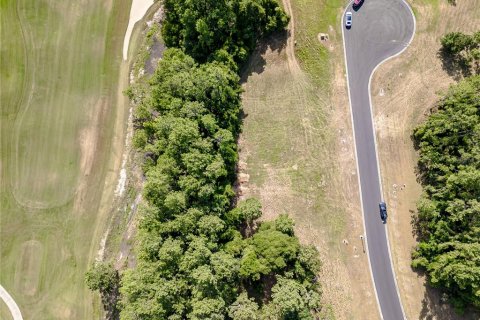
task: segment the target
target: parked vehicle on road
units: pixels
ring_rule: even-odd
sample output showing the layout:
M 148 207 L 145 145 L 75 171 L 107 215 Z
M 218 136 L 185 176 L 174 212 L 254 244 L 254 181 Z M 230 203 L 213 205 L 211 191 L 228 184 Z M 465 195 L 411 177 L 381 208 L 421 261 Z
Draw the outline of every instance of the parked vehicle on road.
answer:
M 353 6 L 356 7 L 354 6 L 359 6 L 362 2 L 364 0 L 354 0 Z
M 346 11 L 346 15 L 345 24 L 346 28 L 349 29 L 352 25 L 352 12 L 348 11 L 347 13 Z
M 379 205 L 380 214 L 381 220 L 385 223 L 387 219 L 387 210 L 386 203 L 384 202 L 380 202 Z

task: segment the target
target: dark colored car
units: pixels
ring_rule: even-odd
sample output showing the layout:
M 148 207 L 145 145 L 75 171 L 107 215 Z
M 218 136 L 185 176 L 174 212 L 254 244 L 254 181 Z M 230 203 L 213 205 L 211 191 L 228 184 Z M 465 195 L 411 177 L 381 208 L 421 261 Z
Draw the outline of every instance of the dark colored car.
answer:
M 353 6 L 356 6 L 360 5 L 363 0 L 354 0 Z
M 387 219 L 387 210 L 386 203 L 384 202 L 380 202 L 379 205 L 380 214 L 381 220 L 385 223 Z

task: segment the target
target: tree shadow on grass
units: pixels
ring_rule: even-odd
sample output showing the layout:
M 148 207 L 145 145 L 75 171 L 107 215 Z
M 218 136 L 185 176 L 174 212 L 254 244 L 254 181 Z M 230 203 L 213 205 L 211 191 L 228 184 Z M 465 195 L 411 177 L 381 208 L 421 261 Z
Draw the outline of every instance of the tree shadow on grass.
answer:
M 241 67 L 240 72 L 240 76 L 241 78 L 240 83 L 243 84 L 247 81 L 250 76 L 254 74 L 261 74 L 265 70 L 266 62 L 264 56 L 267 51 L 271 51 L 275 53 L 279 54 L 285 49 L 287 44 L 287 40 L 289 36 L 289 31 L 285 30 L 276 32 L 260 40 L 255 49 L 250 56 L 247 62 Z
M 266 61 L 264 55 L 269 51 L 274 53 L 279 54 L 285 49 L 290 32 L 290 31 L 285 30 L 276 32 L 260 40 L 254 50 L 245 64 L 241 67 L 239 72 L 240 76 L 240 84 L 242 85 L 246 83 L 251 75 L 256 74 L 260 74 L 264 72 L 266 64 Z M 242 125 L 244 120 L 248 115 L 243 109 L 242 109 L 240 112 L 240 119 Z
M 437 54 L 437 56 L 442 62 L 442 68 L 446 71 L 448 75 L 452 77 L 454 80 L 459 81 L 464 78 L 472 75 L 470 63 L 460 54 L 456 55 L 446 51 L 447 50 L 440 49 Z
M 287 44 L 287 40 L 290 35 L 290 31 L 284 30 L 282 31 L 276 32 L 260 40 L 254 50 L 249 57 L 249 58 L 241 68 L 239 72 L 240 76 L 240 84 L 243 85 L 248 81 L 248 78 L 254 74 L 260 74 L 264 72 L 266 64 L 265 54 L 270 51 L 278 55 L 282 53 Z M 232 205 L 236 203 L 241 195 L 241 182 L 238 178 L 242 170 L 237 162 L 235 171 L 236 175 L 234 186 L 234 190 L 236 195 L 233 200 Z M 242 129 L 244 120 L 249 116 L 242 107 L 239 114 L 240 122 L 240 132 L 236 137 L 238 146 L 238 140 Z
M 448 299 L 440 289 L 434 288 L 425 283 L 426 288 L 424 296 L 422 300 L 422 307 L 419 318 L 421 320 L 476 320 L 480 319 L 480 313 L 472 309 L 468 309 L 462 314 L 457 313 L 454 309 L 452 305 L 448 301 Z M 414 270 L 420 275 L 424 275 L 423 271 Z

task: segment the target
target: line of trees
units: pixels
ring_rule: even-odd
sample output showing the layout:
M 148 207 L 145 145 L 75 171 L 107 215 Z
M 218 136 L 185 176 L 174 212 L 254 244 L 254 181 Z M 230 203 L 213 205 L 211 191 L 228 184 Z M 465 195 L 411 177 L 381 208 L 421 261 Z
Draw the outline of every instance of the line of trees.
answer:
M 427 121 L 416 128 L 413 135 L 420 156 L 418 166 L 423 184 L 424 192 L 418 204 L 418 221 L 417 225 L 420 241 L 413 253 L 412 266 L 426 271 L 431 286 L 442 288 L 457 310 L 461 311 L 468 306 L 480 307 L 480 76 L 472 76 L 451 87 L 445 97 L 438 103 L 436 111 L 429 117 Z
M 167 14 L 161 31 L 167 47 L 181 48 L 199 62 L 214 61 L 223 61 L 228 63 L 230 67 L 235 68 L 235 63 L 244 63 L 260 37 L 266 34 L 283 29 L 287 26 L 289 19 L 283 9 L 279 7 L 276 0 L 204 0 L 200 1 L 190 0 L 165 0 L 164 4 Z
M 284 29 L 288 22 L 288 17 L 275 0 L 165 0 L 166 17 L 162 31 L 164 39 L 169 46 L 147 86 L 131 87 L 127 93 L 136 106 L 134 122 L 136 128 L 133 140 L 135 146 L 145 154 L 143 168 L 146 180 L 143 192 L 144 203 L 139 209 L 140 221 L 137 239 L 137 267 L 126 271 L 121 276 L 119 311 L 122 320 L 145 319 L 233 319 L 240 320 L 271 319 L 313 319 L 320 310 L 320 288 L 316 276 L 321 267 L 315 247 L 301 245 L 293 233 L 294 222 L 286 215 L 281 215 L 273 222 L 260 222 L 261 206 L 257 199 L 241 200 L 235 207 L 233 186 L 238 155 L 236 141 L 240 132 L 241 89 L 237 72 L 261 36 Z M 111 288 L 103 284 L 102 275 L 112 276 L 111 269 L 94 267 L 87 275 L 87 281 L 92 289 Z

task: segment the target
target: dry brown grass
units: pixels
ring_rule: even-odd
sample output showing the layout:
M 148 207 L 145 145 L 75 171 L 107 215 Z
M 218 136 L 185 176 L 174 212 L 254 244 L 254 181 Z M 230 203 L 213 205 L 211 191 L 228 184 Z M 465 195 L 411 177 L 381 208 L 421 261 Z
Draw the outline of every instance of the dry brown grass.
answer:
M 411 217 L 416 209 L 416 202 L 420 195 L 421 188 L 416 179 L 415 168 L 417 158 L 410 136 L 414 127 L 425 119 L 426 113 L 437 101 L 440 93 L 446 90 L 460 76 L 454 71 L 444 67 L 438 55 L 440 37 L 447 32 L 458 31 L 469 32 L 480 29 L 480 7 L 477 0 L 459 0 L 456 6 L 450 6 L 444 1 L 430 1 L 429 5 L 422 1 L 412 1 L 417 21 L 417 32 L 411 46 L 399 57 L 387 63 L 380 68 L 372 80 L 372 100 L 375 113 L 375 122 L 378 140 L 383 185 L 390 208 L 389 231 L 393 260 L 403 303 L 408 319 L 478 319 L 478 315 L 457 316 L 446 304 L 441 304 L 439 292 L 425 287 L 425 278 L 410 268 L 410 253 L 416 242 L 412 232 Z
M 302 242 L 314 244 L 320 252 L 323 268 L 321 276 L 325 303 L 330 305 L 337 319 L 376 319 L 378 312 L 371 282 L 367 258 L 363 251 L 359 236 L 364 232 L 360 208 L 347 94 L 343 63 L 343 55 L 340 32 L 330 28 L 331 53 L 329 60 L 324 60 L 331 72 L 332 86 L 321 86 L 299 68 L 292 51 L 293 41 L 287 41 L 287 35 L 279 35 L 263 43 L 254 54 L 244 72 L 244 87 L 243 103 L 245 115 L 243 131 L 240 141 L 240 191 L 242 197 L 257 196 L 264 206 L 264 219 L 272 219 L 282 213 L 287 213 L 295 219 L 296 232 Z M 323 50 L 315 35 L 310 41 L 315 50 Z M 320 1 L 313 10 L 319 11 L 325 5 Z M 298 0 L 291 3 L 294 14 Z M 295 15 L 293 21 L 306 21 Z M 290 10 L 289 1 L 285 1 L 285 7 Z

